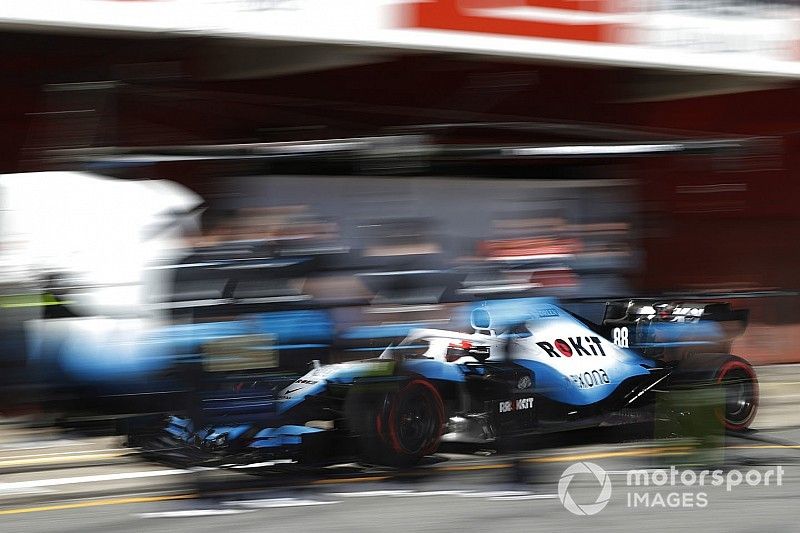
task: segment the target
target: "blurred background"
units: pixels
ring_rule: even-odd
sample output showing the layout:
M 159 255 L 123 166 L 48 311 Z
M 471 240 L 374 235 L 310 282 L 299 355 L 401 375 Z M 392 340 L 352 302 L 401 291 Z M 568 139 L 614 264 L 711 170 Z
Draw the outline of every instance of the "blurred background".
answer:
M 29 0 L 0 5 L 0 353 L 0 408 L 8 417 L 47 412 L 79 414 L 159 410 L 175 356 L 198 351 L 225 353 L 232 339 L 258 352 L 271 368 L 299 373 L 311 359 L 339 361 L 376 355 L 414 326 L 451 327 L 456 306 L 483 299 L 553 296 L 591 316 L 599 301 L 637 296 L 723 298 L 750 310 L 750 325 L 732 350 L 758 365 L 800 362 L 800 308 L 797 303 L 800 226 L 800 5 L 790 0 L 626 0 L 371 0 Z
M 373 356 L 414 325 L 447 325 L 456 303 L 495 298 L 550 295 L 571 301 L 592 319 L 591 301 L 634 296 L 723 296 L 751 310 L 750 326 L 733 349 L 757 364 L 797 362 L 800 339 L 796 270 L 800 232 L 797 85 L 800 67 L 793 2 L 617 2 L 590 0 L 436 2 L 196 1 L 74 1 L 63 3 L 29 2 L 0 9 L 3 46 L 0 171 L 20 174 L 3 177 L 2 271 L 5 395 L 11 403 L 36 404 L 30 382 L 40 382 L 48 398 L 63 385 L 112 387 L 122 394 L 150 388 L 176 355 L 175 336 L 198 339 L 199 323 L 213 336 L 231 337 L 249 316 L 264 319 L 257 333 L 268 335 L 280 356 L 275 365 L 300 370 L 312 356 L 327 361 Z M 124 328 L 130 354 L 123 361 L 103 354 Z M 98 336 L 87 346 L 84 329 Z

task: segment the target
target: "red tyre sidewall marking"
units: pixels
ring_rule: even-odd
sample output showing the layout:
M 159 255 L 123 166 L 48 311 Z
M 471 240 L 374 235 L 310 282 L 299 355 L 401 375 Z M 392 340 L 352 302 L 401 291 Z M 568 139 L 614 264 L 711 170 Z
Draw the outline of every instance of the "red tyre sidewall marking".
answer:
M 422 455 L 427 455 L 434 452 L 438 445 L 438 438 L 442 434 L 444 423 L 444 406 L 440 394 L 432 384 L 423 380 L 413 380 L 397 393 L 397 395 L 392 402 L 388 417 L 388 430 L 390 441 L 393 451 L 399 454 L 404 454 L 408 453 L 400 442 L 397 433 L 396 412 L 396 408 L 399 402 L 400 395 L 407 394 L 410 389 L 415 386 L 421 386 L 429 390 L 431 393 L 436 405 L 437 423 L 439 427 L 439 431 L 435 439 L 420 451 Z M 378 428 L 382 428 L 380 422 Z
M 725 419 L 725 415 L 717 410 L 717 416 L 724 424 L 727 429 L 734 431 L 740 431 L 747 428 L 755 417 L 758 408 L 759 390 L 757 378 L 752 368 L 748 365 L 740 361 L 733 360 L 727 362 L 721 366 L 717 374 L 716 380 L 717 384 L 722 384 L 725 377 L 731 370 L 738 369 L 742 369 L 751 378 L 751 382 L 753 389 L 753 396 L 754 400 L 752 410 L 747 419 L 742 424 L 734 424 Z
M 377 435 L 378 435 L 380 439 L 385 441 L 383 434 L 383 427 L 382 414 L 379 412 L 380 413 L 376 414 L 375 421 Z

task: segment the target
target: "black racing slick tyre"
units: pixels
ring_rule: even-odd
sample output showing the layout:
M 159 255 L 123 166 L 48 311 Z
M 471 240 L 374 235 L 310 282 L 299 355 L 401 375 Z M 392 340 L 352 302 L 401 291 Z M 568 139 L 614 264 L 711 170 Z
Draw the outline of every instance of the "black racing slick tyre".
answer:
M 756 415 L 759 401 L 759 390 L 757 377 L 752 365 L 742 358 L 729 354 L 714 355 L 698 354 L 682 362 L 679 366 L 684 376 L 691 378 L 695 385 L 701 387 L 722 387 L 722 398 L 714 411 L 716 417 L 724 426 L 725 430 L 738 432 L 746 430 L 753 421 Z
M 716 382 L 724 388 L 726 399 L 724 409 L 720 410 L 719 415 L 727 429 L 731 431 L 741 431 L 747 429 L 755 418 L 757 412 L 759 396 L 758 381 L 753 367 L 745 360 L 734 356 L 730 356 L 718 369 L 715 376 Z
M 349 394 L 344 407 L 351 435 L 357 439 L 359 456 L 366 462 L 401 467 L 412 466 L 438 449 L 445 422 L 445 410 L 442 398 L 435 386 L 425 379 L 412 379 L 395 390 L 388 392 L 372 392 L 354 391 Z

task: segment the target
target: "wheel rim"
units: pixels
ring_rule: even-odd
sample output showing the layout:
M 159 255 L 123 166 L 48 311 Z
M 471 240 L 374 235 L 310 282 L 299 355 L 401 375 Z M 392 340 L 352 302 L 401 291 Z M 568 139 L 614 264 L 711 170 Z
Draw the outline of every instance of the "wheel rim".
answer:
M 435 390 L 424 382 L 410 385 L 397 396 L 390 413 L 390 432 L 394 447 L 397 452 L 410 455 L 424 455 L 431 452 L 436 445 L 442 428 L 442 405 Z
M 400 401 L 396 414 L 397 435 L 400 444 L 408 453 L 415 453 L 420 451 L 424 448 L 435 429 L 435 424 L 432 405 L 428 398 L 419 391 L 415 391 L 413 394 L 407 395 Z
M 743 364 L 726 366 L 720 374 L 719 382 L 723 385 L 725 392 L 724 418 L 726 426 L 730 429 L 744 429 L 753 419 L 757 406 L 757 383 L 751 370 Z

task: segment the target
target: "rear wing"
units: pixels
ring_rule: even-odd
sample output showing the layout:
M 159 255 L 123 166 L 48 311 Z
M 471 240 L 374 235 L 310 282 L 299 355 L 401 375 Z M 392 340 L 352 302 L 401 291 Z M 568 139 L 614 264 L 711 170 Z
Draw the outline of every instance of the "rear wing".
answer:
M 638 348 L 646 353 L 657 354 L 668 348 L 683 348 L 693 351 L 716 351 L 728 353 L 734 338 L 738 337 L 745 331 L 749 317 L 749 311 L 745 309 L 733 309 L 728 302 L 713 302 L 643 299 L 607 301 L 602 326 L 611 341 L 622 347 Z
M 631 321 L 644 318 L 662 322 L 685 323 L 696 323 L 700 321 L 709 321 L 726 322 L 733 321 L 742 323 L 742 328 L 746 327 L 750 312 L 746 309 L 734 310 L 728 302 L 714 302 L 647 300 L 631 299 L 625 300 L 610 301 L 606 303 L 604 322 L 624 320 Z

